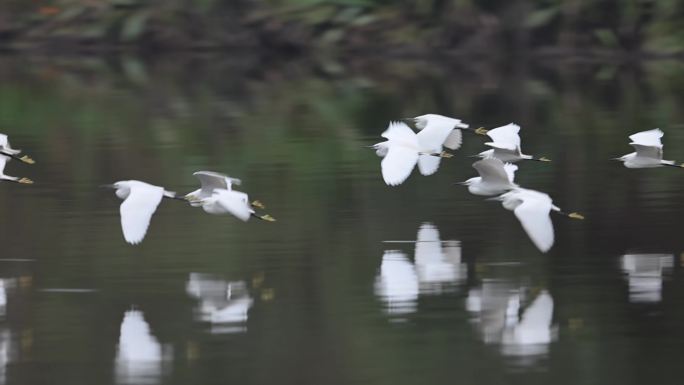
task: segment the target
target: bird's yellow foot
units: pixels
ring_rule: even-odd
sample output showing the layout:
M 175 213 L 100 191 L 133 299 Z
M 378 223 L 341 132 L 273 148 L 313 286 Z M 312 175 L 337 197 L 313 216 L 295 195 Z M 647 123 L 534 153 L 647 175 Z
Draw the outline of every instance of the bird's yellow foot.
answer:
M 439 155 L 440 157 L 445 158 L 452 158 L 454 155 L 448 152 L 444 151 L 442 151 Z
M 265 205 L 258 200 L 256 200 L 251 203 L 251 205 L 254 207 L 258 207 L 256 208 L 264 209 L 266 208 Z
M 35 164 L 35 161 L 33 159 L 26 155 L 25 155 L 18 159 L 21 161 L 28 164 Z
M 584 216 L 576 212 L 573 212 L 567 215 L 569 216 L 567 217 L 580 220 L 584 220 L 585 218 Z
M 270 288 L 264 288 L 261 293 L 261 300 L 264 301 L 269 301 L 273 299 L 275 295 L 275 290 Z
M 539 157 L 539 161 L 546 162 L 551 162 L 551 160 L 545 157 L 541 157 L 540 159 Z
M 274 222 L 277 220 L 271 216 L 267 214 L 265 215 L 259 216 L 259 218 L 265 221 Z
M 476 129 L 473 131 L 477 134 L 482 135 L 486 135 L 488 131 L 488 130 L 483 127 L 480 127 Z
M 17 182 L 23 184 L 33 184 L 34 182 L 30 179 L 24 177 L 24 178 L 19 179 Z

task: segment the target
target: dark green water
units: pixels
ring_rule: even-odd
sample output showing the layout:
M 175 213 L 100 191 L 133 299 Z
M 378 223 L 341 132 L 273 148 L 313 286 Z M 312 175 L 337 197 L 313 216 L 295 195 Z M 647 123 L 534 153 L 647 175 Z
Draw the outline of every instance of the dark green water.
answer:
M 684 159 L 684 63 L 659 61 L 627 66 L 565 62 L 532 63 L 370 61 L 346 63 L 268 62 L 234 55 L 227 57 L 96 58 L 0 56 L 0 129 L 38 162 L 32 166 L 10 162 L 5 173 L 34 179 L 34 186 L 0 183 L 0 273 L 7 301 L 0 322 L 0 383 L 15 384 L 446 384 L 679 384 L 684 338 L 684 280 L 680 256 L 684 249 L 684 171 L 673 169 L 628 170 L 609 159 L 631 152 L 626 135 L 658 126 L 665 131 L 665 159 Z M 482 138 L 467 134 L 463 148 L 431 178 L 414 173 L 404 185 L 390 189 L 381 181 L 378 157 L 362 146 L 377 142 L 389 120 L 429 112 L 444 113 L 484 127 L 519 122 L 525 152 L 554 159 L 553 163 L 521 163 L 516 179 L 521 185 L 549 193 L 560 208 L 585 214 L 585 222 L 554 218 L 557 244 L 545 255 L 533 246 L 512 213 L 453 184 L 475 175 L 467 156 L 483 151 Z M 183 193 L 196 189 L 192 171 L 215 170 L 243 179 L 243 189 L 266 204 L 275 224 L 210 215 L 175 201 L 163 201 L 141 246 L 124 243 L 118 217 L 119 199 L 96 186 L 124 179 L 139 179 Z M 537 304 L 552 318 L 524 334 Z M 416 240 L 420 226 L 444 242 L 387 243 Z M 138 335 L 119 343 L 125 312 Z M 121 346 L 133 343 L 138 359 L 121 360 Z M 624 254 L 661 254 L 624 258 Z

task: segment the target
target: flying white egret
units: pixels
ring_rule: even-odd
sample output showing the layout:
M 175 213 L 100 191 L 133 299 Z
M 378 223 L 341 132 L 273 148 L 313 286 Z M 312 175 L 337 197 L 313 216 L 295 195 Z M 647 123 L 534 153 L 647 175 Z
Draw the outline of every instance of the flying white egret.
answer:
M 684 165 L 676 165 L 674 161 L 667 160 L 663 160 L 663 146 L 661 139 L 664 135 L 663 131 L 657 128 L 656 129 L 640 132 L 629 136 L 631 141 L 630 145 L 635 148 L 635 152 L 613 159 L 622 161 L 627 168 L 650 168 L 666 166 L 673 167 L 684 167 Z
M 504 164 L 502 161 L 496 158 L 486 158 L 476 162 L 472 165 L 478 172 L 480 176 L 472 178 L 460 183 L 467 186 L 469 192 L 475 195 L 486 196 L 492 196 L 502 194 L 513 189 L 518 188 L 518 185 L 514 183 L 515 172 L 518 168 L 517 166 L 509 163 Z
M 0 134 L 0 154 L 4 155 L 28 164 L 33 164 L 36 162 L 29 157 L 25 155 L 21 157 L 17 156 L 23 151 L 11 148 L 9 141 L 8 136 L 4 134 Z
M 31 184 L 34 182 L 33 181 L 27 178 L 23 177 L 22 178 L 10 176 L 4 174 L 4 170 L 7 162 L 9 158 L 8 157 L 4 155 L 0 155 L 0 180 L 2 180 L 19 183 L 24 184 Z
M 116 189 L 115 193 L 119 198 L 124 200 L 120 207 L 121 224 L 125 240 L 131 244 L 139 244 L 144 238 L 150 223 L 151 218 L 163 198 L 185 200 L 182 198 L 178 198 L 174 192 L 168 191 L 161 187 L 135 180 L 129 180 L 127 181 L 120 181 L 110 185 L 106 185 L 102 186 Z
M 408 178 L 416 164 L 419 163 L 419 169 L 423 175 L 429 175 L 437 171 L 440 157 L 449 158 L 454 156 L 442 151 L 442 144 L 449 134 L 450 129 L 437 127 L 423 130 L 417 134 L 407 125 L 402 122 L 390 122 L 387 129 L 381 136 L 388 140 L 369 147 L 376 149 L 376 154 L 383 158 L 381 164 L 383 179 L 387 185 L 394 186 L 401 184 Z
M 189 193 L 185 195 L 185 199 L 188 200 L 193 207 L 197 207 L 201 206 L 200 200 L 211 197 L 215 190 L 223 190 L 232 191 L 232 185 L 241 185 L 241 180 L 239 179 L 230 177 L 224 174 L 210 171 L 198 171 L 192 174 L 199 179 L 201 184 L 201 188 Z M 265 208 L 261 202 L 257 201 L 253 201 L 250 205 L 263 209 Z
M 210 197 L 199 200 L 199 202 L 204 211 L 210 214 L 220 215 L 225 214 L 231 214 L 241 220 L 246 222 L 252 217 L 256 217 L 262 220 L 272 222 L 276 221 L 273 217 L 267 214 L 263 215 L 256 214 L 250 203 L 246 193 L 234 190 L 228 190 L 216 189 Z
M 451 130 L 443 143 L 443 146 L 455 151 L 460 148 L 462 144 L 462 130 L 470 130 L 478 134 L 484 135 L 486 132 L 485 128 L 471 129 L 468 124 L 464 123 L 459 119 L 451 118 L 446 116 L 435 114 L 425 114 L 414 118 L 404 119 L 407 121 L 413 121 L 418 130 L 422 130 L 429 126 L 445 127 Z
M 514 212 L 527 234 L 540 251 L 546 252 L 554 245 L 554 230 L 550 215 L 550 211 L 575 219 L 584 219 L 583 216 L 577 213 L 565 213 L 558 207 L 554 205 L 551 198 L 547 194 L 537 191 L 528 189 L 518 188 L 506 193 L 494 199 L 502 201 L 503 207 Z
M 530 155 L 523 154 L 521 150 L 521 141 L 519 136 L 520 126 L 510 122 L 510 124 L 486 131 L 486 135 L 493 140 L 484 144 L 493 148 L 480 153 L 479 156 L 483 158 L 497 158 L 504 162 L 516 162 L 520 160 L 531 160 L 547 162 L 551 160 L 544 157 L 536 158 Z

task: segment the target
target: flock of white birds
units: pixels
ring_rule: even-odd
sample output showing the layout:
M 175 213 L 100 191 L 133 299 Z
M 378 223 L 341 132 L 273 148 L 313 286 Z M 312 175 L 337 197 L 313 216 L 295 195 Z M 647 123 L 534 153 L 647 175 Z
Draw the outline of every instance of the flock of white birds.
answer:
M 461 182 L 473 195 L 495 197 L 490 199 L 501 201 L 504 208 L 513 212 L 532 241 L 541 252 L 547 252 L 554 244 L 554 229 L 550 216 L 551 212 L 575 219 L 585 219 L 581 214 L 563 212 L 546 193 L 520 187 L 514 181 L 518 167 L 512 163 L 524 160 L 548 162 L 547 158 L 523 154 L 521 149 L 520 126 L 512 123 L 489 130 L 483 128 L 473 129 L 459 119 L 433 114 L 391 122 L 382 136 L 388 140 L 369 146 L 376 150 L 376 154 L 383 158 L 381 165 L 383 179 L 388 186 L 401 185 L 411 174 L 416 165 L 422 175 L 428 176 L 437 172 L 441 159 L 454 157 L 443 148 L 454 150 L 460 149 L 463 139 L 463 130 L 490 137 L 491 141 L 484 143 L 489 149 L 478 154 L 481 159 L 472 165 L 480 176 Z M 663 160 L 663 146 L 661 140 L 663 133 L 659 128 L 630 135 L 631 144 L 636 152 L 614 159 L 622 161 L 627 168 L 682 167 L 673 161 Z M 413 131 L 406 121 L 413 123 L 418 132 Z
M 391 123 L 382 135 L 386 141 L 371 146 L 382 159 L 381 166 L 383 179 L 387 185 L 394 186 L 401 184 L 409 177 L 416 165 L 422 175 L 431 175 L 437 172 L 441 159 L 454 157 L 443 148 L 454 150 L 460 149 L 463 139 L 463 130 L 490 137 L 491 141 L 484 143 L 489 149 L 478 154 L 482 159 L 472 164 L 479 176 L 462 182 L 473 195 L 494 197 L 508 210 L 513 211 L 534 244 L 543 252 L 547 252 L 554 244 L 554 231 L 550 216 L 551 211 L 575 219 L 584 219 L 579 213 L 564 213 L 546 193 L 520 187 L 514 181 L 517 166 L 511 163 L 526 160 L 549 162 L 546 158 L 523 154 L 521 149 L 520 126 L 513 123 L 489 130 L 483 128 L 473 129 L 460 120 L 436 114 L 429 114 Z M 243 221 L 255 217 L 265 221 L 276 221 L 269 214 L 257 214 L 255 208 L 266 208 L 258 201 L 250 202 L 247 194 L 233 189 L 233 185 L 241 185 L 241 180 L 219 173 L 208 171 L 198 171 L 193 174 L 201 183 L 201 188 L 182 196 L 158 186 L 135 180 L 120 181 L 106 186 L 115 189 L 116 196 L 123 200 L 120 209 L 121 225 L 125 240 L 131 244 L 139 244 L 145 237 L 152 217 L 163 198 L 183 200 L 193 207 L 201 207 L 206 213 L 218 215 L 229 214 Z M 630 144 L 636 151 L 618 158 L 627 168 L 682 167 L 673 161 L 663 160 L 662 130 L 655 129 L 630 135 Z M 6 135 L 0 133 L 0 180 L 26 184 L 34 183 L 30 179 L 6 175 L 4 171 L 6 163 L 13 159 L 32 165 L 34 160 L 25 155 L 20 157 L 21 150 L 12 148 Z M 413 131 L 404 121 L 413 122 L 418 132 Z

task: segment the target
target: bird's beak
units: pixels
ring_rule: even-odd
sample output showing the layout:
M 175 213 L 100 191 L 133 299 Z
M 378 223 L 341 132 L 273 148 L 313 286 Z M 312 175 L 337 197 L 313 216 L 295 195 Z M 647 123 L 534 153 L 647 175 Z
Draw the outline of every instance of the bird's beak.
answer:
M 101 188 L 114 189 L 117 188 L 112 184 L 103 184 L 98 186 Z
M 466 186 L 467 184 L 467 182 L 465 181 L 461 181 L 463 182 L 456 182 L 451 185 L 461 185 Z

